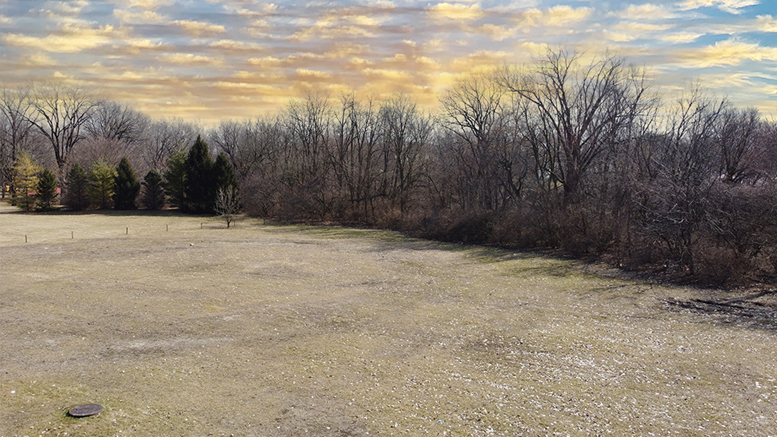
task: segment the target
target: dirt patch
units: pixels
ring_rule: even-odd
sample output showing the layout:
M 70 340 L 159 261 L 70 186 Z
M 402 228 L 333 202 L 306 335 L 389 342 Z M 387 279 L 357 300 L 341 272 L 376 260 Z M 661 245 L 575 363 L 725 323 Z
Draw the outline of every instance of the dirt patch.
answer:
M 48 435 L 319 436 L 386 435 L 667 435 L 766 435 L 777 426 L 777 335 L 764 323 L 774 316 L 769 295 L 736 302 L 732 296 L 598 275 L 578 263 L 532 255 L 403 239 L 394 233 L 291 226 L 267 226 L 245 219 L 228 231 L 220 221 L 169 214 L 11 214 L 7 206 L 0 206 L 0 250 L 3 255 L 0 285 L 0 349 L 7 352 L 0 359 L 0 436 Z M 100 415 L 78 420 L 64 415 L 72 406 L 94 402 L 106 407 Z

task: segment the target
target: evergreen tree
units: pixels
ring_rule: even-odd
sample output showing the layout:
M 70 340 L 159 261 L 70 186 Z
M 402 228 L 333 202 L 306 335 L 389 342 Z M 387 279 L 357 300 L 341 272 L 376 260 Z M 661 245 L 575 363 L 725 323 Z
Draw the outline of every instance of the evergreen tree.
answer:
M 57 195 L 57 179 L 55 174 L 48 169 L 44 169 L 39 176 L 36 192 L 37 191 L 36 199 L 37 209 L 41 211 L 46 211 L 51 210 L 55 202 Z
M 37 165 L 29 154 L 24 151 L 18 155 L 13 168 L 13 185 L 15 189 L 12 195 L 12 203 L 26 211 L 32 211 L 35 205 L 35 191 L 37 188 L 41 167 Z
M 89 177 L 90 181 L 89 192 L 93 204 L 98 205 L 100 209 L 107 209 L 111 207 L 114 190 L 114 179 L 116 175 L 114 168 L 103 161 L 99 160 L 92 165 Z
M 179 151 L 169 159 L 167 169 L 164 174 L 164 188 L 165 192 L 169 198 L 171 205 L 177 207 L 182 210 L 186 210 L 186 169 L 187 155 L 185 151 Z
M 146 175 L 142 184 L 143 186 L 143 191 L 141 199 L 141 203 L 148 209 L 155 210 L 162 209 L 165 204 L 165 192 L 163 186 L 163 179 L 159 172 L 152 168 Z
M 91 204 L 89 193 L 89 187 L 90 185 L 89 176 L 85 169 L 79 164 L 75 164 L 68 173 L 65 195 L 62 202 L 71 209 L 77 211 L 87 209 Z
M 128 159 L 124 156 L 121 160 L 117 168 L 114 180 L 114 192 L 113 196 L 114 208 L 118 210 L 126 210 L 137 209 L 136 199 L 140 191 L 141 186 L 133 169 Z
M 223 190 L 226 191 L 231 188 L 237 188 L 238 186 L 234 173 L 233 168 L 228 159 L 224 153 L 220 153 L 215 162 L 213 168 L 213 178 L 215 185 L 215 191 Z
M 215 185 L 213 179 L 213 161 L 210 155 L 207 144 L 198 136 L 187 157 L 186 162 L 185 193 L 186 202 L 185 203 L 186 210 L 196 213 L 203 213 L 212 212 L 214 207 L 216 194 Z

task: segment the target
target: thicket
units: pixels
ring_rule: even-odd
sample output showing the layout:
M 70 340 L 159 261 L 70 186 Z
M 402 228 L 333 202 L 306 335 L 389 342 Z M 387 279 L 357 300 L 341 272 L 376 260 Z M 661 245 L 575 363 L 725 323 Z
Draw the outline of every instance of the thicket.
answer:
M 30 150 L 48 165 L 72 170 L 77 163 L 87 167 L 100 160 L 115 163 L 123 154 L 145 178 L 142 203 L 148 208 L 161 207 L 158 198 L 183 211 L 224 213 L 228 193 L 250 214 L 279 220 L 362 225 L 394 229 L 425 238 L 531 249 L 549 249 L 582 257 L 602 259 L 625 268 L 645 270 L 674 279 L 702 284 L 735 285 L 750 281 L 777 282 L 777 185 L 777 127 L 754 110 L 737 108 L 697 86 L 688 86 L 681 98 L 666 99 L 652 91 L 643 71 L 614 56 L 586 62 L 578 55 L 560 49 L 531 65 L 510 67 L 462 79 L 439 97 L 440 109 L 435 115 L 420 110 L 409 96 L 400 94 L 379 102 L 346 94 L 336 97 L 314 94 L 293 102 L 278 114 L 250 120 L 224 122 L 199 137 L 199 127 L 176 120 L 152 120 L 121 105 L 105 101 L 78 107 L 91 112 L 79 145 L 45 154 L 34 144 L 47 144 L 46 127 L 30 123 L 18 150 Z M 6 94 L 5 112 L 11 111 L 25 92 Z M 6 122 L 1 129 L 22 131 L 25 125 Z M 73 175 L 67 174 L 66 204 L 71 195 Z M 7 144 L 0 149 L 0 161 L 12 150 Z M 40 108 L 33 107 L 25 114 L 32 119 Z

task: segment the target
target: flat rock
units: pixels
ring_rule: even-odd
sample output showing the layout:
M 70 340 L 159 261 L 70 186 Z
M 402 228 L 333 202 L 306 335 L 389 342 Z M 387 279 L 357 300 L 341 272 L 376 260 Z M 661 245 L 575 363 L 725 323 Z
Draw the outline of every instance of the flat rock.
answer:
M 90 403 L 92 404 L 85 404 L 77 406 L 72 408 L 68 411 L 68 415 L 75 417 L 86 417 L 96 415 L 103 411 L 103 406 L 99 404 Z

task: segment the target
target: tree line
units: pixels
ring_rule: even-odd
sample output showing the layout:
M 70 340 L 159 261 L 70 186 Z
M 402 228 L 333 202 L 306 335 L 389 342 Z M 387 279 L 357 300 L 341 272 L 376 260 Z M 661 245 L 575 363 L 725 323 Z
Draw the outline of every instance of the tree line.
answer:
M 424 113 L 408 95 L 396 94 L 380 101 L 344 94 L 334 98 L 317 93 L 291 102 L 279 113 L 248 120 L 226 120 L 209 130 L 180 120 L 153 120 L 119 103 L 93 100 L 79 91 L 5 90 L 1 104 L 3 120 L 0 130 L 0 174 L 6 185 L 21 151 L 55 171 L 61 186 L 69 187 L 75 165 L 91 168 L 126 157 L 133 167 L 153 175 L 158 201 L 192 212 L 212 212 L 229 187 L 240 187 L 239 203 L 249 214 L 282 220 L 355 224 L 395 229 L 426 238 L 520 248 L 554 249 L 579 256 L 600 258 L 625 268 L 644 269 L 676 279 L 715 285 L 760 281 L 774 282 L 777 271 L 777 223 L 774 212 L 777 126 L 752 109 L 741 109 L 697 86 L 689 86 L 677 100 L 664 99 L 652 90 L 643 70 L 627 64 L 624 58 L 605 56 L 590 62 L 564 49 L 551 51 L 532 64 L 508 67 L 462 79 L 439 97 L 439 112 Z M 56 128 L 45 115 L 58 106 L 71 122 L 69 129 Z

